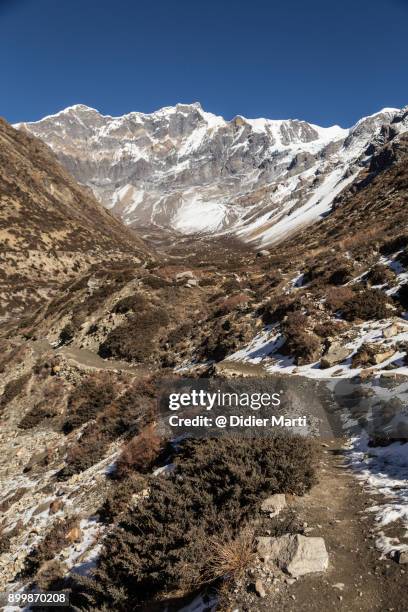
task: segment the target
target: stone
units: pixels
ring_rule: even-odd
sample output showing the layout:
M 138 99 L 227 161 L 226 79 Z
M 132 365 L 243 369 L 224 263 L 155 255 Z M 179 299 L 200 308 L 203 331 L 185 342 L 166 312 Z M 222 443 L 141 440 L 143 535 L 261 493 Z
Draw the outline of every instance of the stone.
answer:
M 269 255 L 269 251 L 267 250 L 261 250 L 257 252 L 256 256 L 259 257 L 265 257 Z
M 391 357 L 395 354 L 395 349 L 392 349 L 388 350 L 376 353 L 373 357 L 375 364 L 377 365 L 382 363 Z
M 72 543 L 81 541 L 81 531 L 79 527 L 74 527 L 66 534 L 66 538 L 72 545 Z
M 262 598 L 263 598 L 266 596 L 266 592 L 264 588 L 264 586 L 261 580 L 259 579 L 258 578 L 255 582 L 255 590 L 258 596 Z
M 193 279 L 188 280 L 186 284 L 186 287 L 192 287 L 200 285 L 198 279 L 193 278 Z
M 257 552 L 260 558 L 266 563 L 274 562 L 279 567 L 295 578 L 311 573 L 322 572 L 327 569 L 329 560 L 327 551 L 325 545 L 324 539 L 320 537 L 308 537 L 298 534 L 294 535 L 288 534 L 277 538 L 269 537 L 261 537 L 257 539 Z
M 399 564 L 408 564 L 408 550 L 398 550 L 396 555 L 396 559 Z
M 398 326 L 394 323 L 383 329 L 382 334 L 383 337 L 388 339 L 398 334 L 399 330 Z
M 261 505 L 261 512 L 269 513 L 271 517 L 276 516 L 287 506 L 286 499 L 284 494 L 274 494 L 263 501 Z
M 176 275 L 176 281 L 184 280 L 189 279 L 195 279 L 195 277 L 192 271 L 184 271 L 186 272 L 181 272 Z
M 344 590 L 344 585 L 345 587 L 344 583 L 335 583 L 334 585 L 333 583 L 333 588 L 335 588 L 339 590 Z
M 49 506 L 49 512 L 50 514 L 54 514 L 56 513 L 63 508 L 63 504 L 62 500 L 58 500 L 56 499 L 52 501 Z
M 372 378 L 374 376 L 375 372 L 376 371 L 371 368 L 366 368 L 362 370 L 361 371 L 359 375 L 359 376 L 362 381 Z
M 336 342 L 330 346 L 325 355 L 322 356 L 320 362 L 320 367 L 324 369 L 332 367 L 344 361 L 350 354 L 351 350 L 341 345 Z

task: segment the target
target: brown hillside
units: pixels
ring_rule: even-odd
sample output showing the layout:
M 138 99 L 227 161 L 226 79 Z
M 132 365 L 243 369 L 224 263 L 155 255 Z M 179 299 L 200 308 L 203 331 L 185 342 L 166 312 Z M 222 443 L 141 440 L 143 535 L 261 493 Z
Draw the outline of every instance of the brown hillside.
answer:
M 142 241 L 135 237 L 115 218 L 97 202 L 89 190 L 78 185 L 56 160 L 50 149 L 44 144 L 30 135 L 16 130 L 0 118 L 0 316 L 6 317 L 18 314 L 26 307 L 52 294 L 54 289 L 98 261 L 113 260 L 138 256 L 142 258 L 147 251 Z

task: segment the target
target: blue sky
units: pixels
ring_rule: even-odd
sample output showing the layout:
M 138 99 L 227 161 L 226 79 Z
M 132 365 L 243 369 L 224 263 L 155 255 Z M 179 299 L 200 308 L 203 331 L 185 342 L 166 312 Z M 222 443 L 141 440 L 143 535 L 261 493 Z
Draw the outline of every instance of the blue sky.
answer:
M 239 113 L 248 117 L 299 118 L 323 125 L 338 123 L 345 127 L 385 106 L 404 106 L 408 104 L 408 0 L 294 0 L 290 1 L 258 0 L 149 0 L 0 0 L 0 67 L 1 81 L 0 114 L 11 122 L 36 119 L 76 103 L 84 103 L 108 114 L 116 115 L 135 110 L 147 112 L 179 102 L 200 101 L 206 110 L 231 118 Z

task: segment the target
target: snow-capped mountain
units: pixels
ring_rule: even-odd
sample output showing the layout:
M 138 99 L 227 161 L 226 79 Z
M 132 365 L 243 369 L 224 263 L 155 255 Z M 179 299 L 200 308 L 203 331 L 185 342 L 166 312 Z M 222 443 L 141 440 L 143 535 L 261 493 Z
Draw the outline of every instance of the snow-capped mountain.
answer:
M 356 178 L 362 168 L 368 165 L 372 154 L 378 147 L 408 128 L 408 111 L 388 108 L 362 119 L 349 130 L 336 126 L 325 128 L 298 120 L 247 119 L 239 115 L 230 121 L 204 111 L 198 102 L 167 107 L 150 114 L 135 112 L 119 117 L 103 116 L 98 111 L 83 105 L 75 105 L 37 122 L 18 124 L 19 128 L 28 130 L 48 144 L 78 181 L 90 187 L 107 208 L 111 209 L 132 227 L 152 225 L 185 233 L 217 233 L 230 231 L 249 241 L 270 245 L 298 228 L 314 221 L 329 211 L 336 195 Z

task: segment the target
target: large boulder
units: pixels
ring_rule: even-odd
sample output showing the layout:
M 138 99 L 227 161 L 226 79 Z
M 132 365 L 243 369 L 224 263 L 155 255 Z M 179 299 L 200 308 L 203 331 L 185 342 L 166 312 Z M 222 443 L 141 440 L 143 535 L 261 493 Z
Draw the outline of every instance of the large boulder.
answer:
M 288 534 L 277 538 L 269 537 L 260 537 L 257 541 L 257 552 L 260 558 L 266 563 L 274 563 L 295 578 L 311 573 L 322 572 L 328 568 L 329 559 L 325 544 L 324 539 L 320 537 L 308 537 L 298 534 Z
M 336 342 L 331 345 L 327 351 L 321 358 L 320 362 L 321 368 L 325 368 L 324 369 L 332 367 L 344 361 L 350 354 L 350 349 L 343 346 Z

